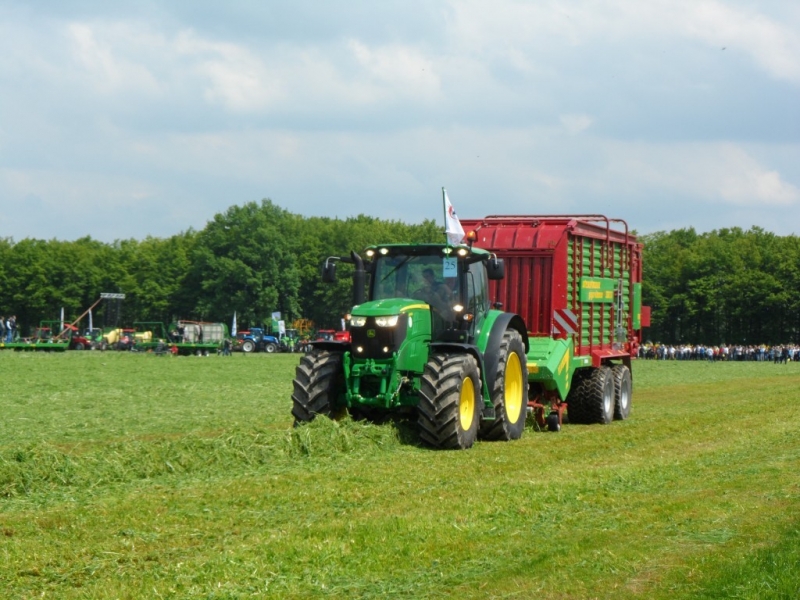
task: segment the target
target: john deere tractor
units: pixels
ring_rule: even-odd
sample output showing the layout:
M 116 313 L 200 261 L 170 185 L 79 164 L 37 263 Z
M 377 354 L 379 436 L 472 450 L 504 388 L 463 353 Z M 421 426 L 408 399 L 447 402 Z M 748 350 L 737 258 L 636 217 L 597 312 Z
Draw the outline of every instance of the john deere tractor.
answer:
M 350 257 L 329 257 L 323 265 L 322 281 L 335 282 L 337 262 L 353 263 L 354 305 L 349 321 L 351 341 L 316 341 L 297 367 L 292 396 L 295 426 L 312 420 L 319 415 L 337 419 L 349 412 L 353 418 L 380 421 L 395 415 L 415 417 L 421 440 L 438 449 L 467 449 L 479 437 L 491 440 L 512 440 L 522 436 L 527 412 L 527 330 L 521 317 L 492 307 L 488 294 L 488 280 L 504 277 L 504 264 L 491 253 L 466 245 L 421 244 L 417 245 L 384 245 L 369 247 L 362 256 L 352 251 Z

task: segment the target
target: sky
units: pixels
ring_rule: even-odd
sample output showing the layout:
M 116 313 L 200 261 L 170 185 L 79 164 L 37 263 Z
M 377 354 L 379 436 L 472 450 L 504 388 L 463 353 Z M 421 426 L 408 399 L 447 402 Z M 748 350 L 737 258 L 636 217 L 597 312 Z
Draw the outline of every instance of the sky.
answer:
M 170 236 L 203 226 L 229 207 L 267 198 L 293 214 L 345 218 L 361 214 L 410 223 L 442 219 L 443 186 L 461 219 L 504 214 L 604 214 L 643 234 L 692 227 L 699 232 L 732 227 L 759 227 L 779 235 L 800 235 L 800 2 L 789 0 L 410 0 L 174 1 L 136 0 L 0 1 L 0 238 L 73 240 L 86 236 L 102 241 Z

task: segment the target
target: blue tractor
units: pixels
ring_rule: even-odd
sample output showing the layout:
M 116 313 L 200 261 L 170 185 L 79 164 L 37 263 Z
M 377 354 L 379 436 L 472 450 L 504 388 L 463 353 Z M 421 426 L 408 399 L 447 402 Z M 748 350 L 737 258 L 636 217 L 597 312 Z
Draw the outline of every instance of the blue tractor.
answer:
M 257 327 L 253 327 L 248 330 L 238 331 L 236 337 L 236 343 L 237 349 L 246 353 L 261 352 L 274 353 L 279 351 L 281 346 L 279 339 L 275 336 L 269 334 L 263 328 Z

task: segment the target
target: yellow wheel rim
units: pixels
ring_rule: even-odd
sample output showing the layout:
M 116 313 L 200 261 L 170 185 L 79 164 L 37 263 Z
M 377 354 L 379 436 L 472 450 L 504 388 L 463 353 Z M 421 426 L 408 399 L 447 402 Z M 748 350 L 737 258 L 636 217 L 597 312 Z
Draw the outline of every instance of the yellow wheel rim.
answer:
M 462 429 L 466 431 L 471 428 L 475 415 L 475 388 L 471 377 L 465 377 L 462 382 L 459 404 L 459 418 Z
M 523 403 L 522 393 L 523 385 L 522 369 L 519 357 L 515 351 L 509 355 L 504 376 L 504 401 L 506 416 L 509 423 L 514 424 L 518 422 L 522 413 Z

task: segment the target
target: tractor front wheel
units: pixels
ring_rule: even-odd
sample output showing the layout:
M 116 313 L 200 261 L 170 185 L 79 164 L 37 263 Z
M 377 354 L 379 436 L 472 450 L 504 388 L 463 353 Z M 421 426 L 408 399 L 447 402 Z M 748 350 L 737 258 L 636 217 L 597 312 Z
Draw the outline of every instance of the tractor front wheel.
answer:
M 436 448 L 445 449 L 467 449 L 473 445 L 477 437 L 480 416 L 481 396 L 481 380 L 477 361 L 473 356 L 466 354 L 459 355 L 433 354 L 425 367 L 421 382 L 418 412 L 418 423 L 420 438 L 426 443 Z
M 481 438 L 489 440 L 501 440 L 505 441 L 519 439 L 523 434 L 527 413 L 528 384 L 527 379 L 526 356 L 522 339 L 516 330 L 507 330 L 503 336 L 498 357 L 497 374 L 491 395 L 495 411 L 495 420 L 482 422 L 479 432 Z
M 340 419 L 346 412 L 344 407 L 337 404 L 337 398 L 344 390 L 344 377 L 341 352 L 316 351 L 304 356 L 297 367 L 293 387 L 292 399 L 293 403 L 292 413 L 295 426 L 305 422 L 311 422 L 318 414 L 334 419 Z
M 265 352 L 270 353 L 275 353 L 277 350 L 277 345 L 273 343 L 270 342 L 265 345 L 264 350 Z

